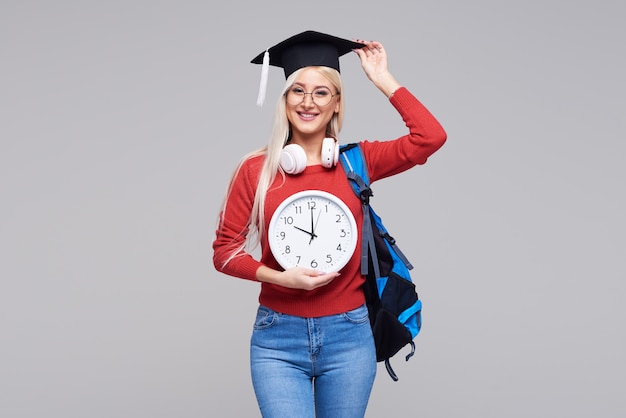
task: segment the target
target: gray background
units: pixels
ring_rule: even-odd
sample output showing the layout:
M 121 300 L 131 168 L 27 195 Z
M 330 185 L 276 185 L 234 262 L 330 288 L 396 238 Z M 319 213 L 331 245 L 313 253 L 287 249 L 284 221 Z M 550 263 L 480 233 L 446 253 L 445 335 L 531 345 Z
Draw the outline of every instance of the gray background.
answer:
M 624 153 L 625 42 L 624 7 L 617 1 L 474 1 L 292 2 L 108 1 L 0 1 L 0 415 L 4 417 L 258 417 L 248 372 L 248 343 L 259 286 L 214 272 L 210 250 L 219 206 L 231 171 L 242 154 L 265 144 L 282 72 L 272 68 L 266 107 L 255 107 L 260 69 L 248 61 L 267 47 L 302 30 L 313 29 L 349 38 L 377 39 L 385 44 L 394 76 L 424 102 L 446 128 L 449 142 L 424 166 L 376 184 L 375 206 L 416 266 L 413 274 L 424 303 L 424 324 L 416 356 L 407 364 L 399 357 L 393 362 L 401 380 L 394 384 L 380 367 L 367 416 L 476 417 L 619 417 L 626 415 L 626 334 L 622 299 L 625 290 Z M 399 116 L 362 73 L 355 54 L 342 59 L 347 109 L 342 142 L 374 137 L 388 140 L 406 132 Z

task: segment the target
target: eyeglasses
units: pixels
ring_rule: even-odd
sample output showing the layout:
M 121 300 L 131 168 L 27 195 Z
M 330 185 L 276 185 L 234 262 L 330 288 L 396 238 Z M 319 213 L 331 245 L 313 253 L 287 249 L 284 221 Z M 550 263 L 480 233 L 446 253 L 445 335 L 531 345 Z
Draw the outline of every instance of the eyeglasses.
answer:
M 314 103 L 319 106 L 324 106 L 328 105 L 333 97 L 339 95 L 340 93 L 333 94 L 328 87 L 319 87 L 313 90 L 313 92 L 305 92 L 302 87 L 295 85 L 286 90 L 286 100 L 289 105 L 295 106 L 302 103 L 307 95 L 311 95 L 311 98 Z

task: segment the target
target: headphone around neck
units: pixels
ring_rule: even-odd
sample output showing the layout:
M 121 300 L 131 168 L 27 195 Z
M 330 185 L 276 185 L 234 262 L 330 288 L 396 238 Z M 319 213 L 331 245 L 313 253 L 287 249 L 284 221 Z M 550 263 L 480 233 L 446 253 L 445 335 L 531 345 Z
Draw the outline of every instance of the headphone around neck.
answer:
M 280 159 L 280 166 L 286 173 L 294 175 L 302 172 L 306 168 L 307 162 L 307 158 L 304 149 L 300 146 L 296 144 L 288 144 L 283 148 Z M 337 139 L 331 137 L 329 138 L 324 138 L 322 146 L 321 157 L 322 167 L 331 168 L 337 164 L 339 156 L 339 145 Z

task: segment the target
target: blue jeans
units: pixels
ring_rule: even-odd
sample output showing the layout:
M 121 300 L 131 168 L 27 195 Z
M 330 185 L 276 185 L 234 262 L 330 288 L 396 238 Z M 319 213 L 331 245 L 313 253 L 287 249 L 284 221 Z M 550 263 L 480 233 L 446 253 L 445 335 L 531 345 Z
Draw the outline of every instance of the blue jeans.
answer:
M 251 341 L 251 372 L 254 389 L 262 415 L 267 418 L 325 418 L 360 418 L 364 416 L 376 373 L 376 353 L 366 305 L 345 313 L 316 318 L 304 318 L 279 313 L 261 305 L 258 310 Z

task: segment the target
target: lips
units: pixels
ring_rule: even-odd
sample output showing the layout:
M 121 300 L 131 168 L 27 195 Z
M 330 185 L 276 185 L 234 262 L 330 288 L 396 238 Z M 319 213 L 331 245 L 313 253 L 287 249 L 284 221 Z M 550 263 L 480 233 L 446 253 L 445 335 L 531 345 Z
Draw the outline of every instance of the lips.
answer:
M 311 120 L 315 119 L 318 115 L 317 113 L 313 113 L 297 112 L 300 118 L 304 120 Z

